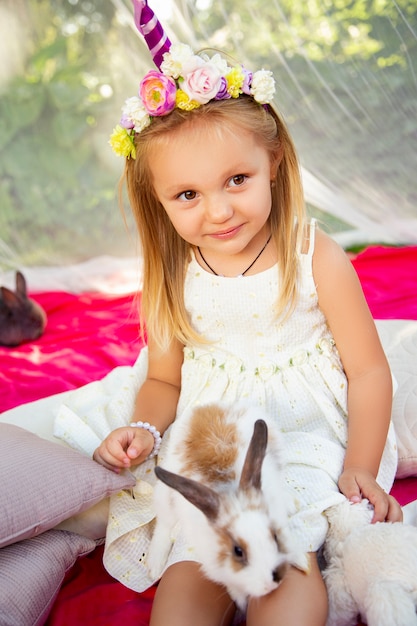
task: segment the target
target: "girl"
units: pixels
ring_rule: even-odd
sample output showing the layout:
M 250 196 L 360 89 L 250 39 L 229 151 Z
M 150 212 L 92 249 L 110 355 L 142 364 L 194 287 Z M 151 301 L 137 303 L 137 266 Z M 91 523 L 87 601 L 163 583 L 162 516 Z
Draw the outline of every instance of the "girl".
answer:
M 150 72 L 140 84 L 141 98 L 129 100 L 111 143 L 118 153 L 127 156 L 125 173 L 129 196 L 143 246 L 144 270 L 142 309 L 149 345 L 142 351 L 135 369 L 134 389 L 138 388 L 130 426 L 121 426 L 109 434 L 93 453 L 96 461 L 116 471 L 133 467 L 139 482 L 133 500 L 128 494 L 112 498 L 104 563 L 112 574 L 139 591 L 156 582 L 147 578 L 146 551 L 152 531 L 152 493 L 154 456 L 167 445 L 169 427 L 188 407 L 219 400 L 232 403 L 243 397 L 266 408 L 279 422 L 287 457 L 286 482 L 297 506 L 289 527 L 311 559 L 309 576 L 294 568 L 274 592 L 249 604 L 246 618 L 248 626 L 325 625 L 328 600 L 315 555 L 327 537 L 326 508 L 346 498 L 354 502 L 367 497 L 374 507 L 374 521 L 401 519 L 400 506 L 388 495 L 396 470 L 396 455 L 390 425 L 392 387 L 390 371 L 355 273 L 344 252 L 312 223 L 307 223 L 296 152 L 284 124 L 257 85 L 272 86 L 269 73 L 254 74 L 225 65 L 218 57 L 197 59 L 186 47 L 178 46 L 165 53 L 160 72 Z M 224 589 L 204 578 L 179 530 L 155 596 L 150 626 L 218 626 L 232 622 L 234 609 Z M 204 90 L 196 84 L 204 72 Z

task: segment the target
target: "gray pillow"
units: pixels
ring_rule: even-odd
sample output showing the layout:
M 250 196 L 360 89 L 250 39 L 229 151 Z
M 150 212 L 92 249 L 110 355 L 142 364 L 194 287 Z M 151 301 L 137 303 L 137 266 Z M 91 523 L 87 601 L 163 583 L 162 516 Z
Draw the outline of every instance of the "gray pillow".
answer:
M 116 474 L 76 451 L 64 446 L 41 438 L 26 430 L 11 424 L 0 422 L 0 548 L 37 535 L 52 528 L 64 520 L 89 508 L 107 496 L 135 485 L 135 478 L 129 473 Z
M 35 537 L 0 549 L 0 626 L 42 626 L 46 621 L 64 578 L 66 571 L 72 567 L 77 558 L 91 552 L 97 544 L 92 540 L 67 531 L 51 530 Z

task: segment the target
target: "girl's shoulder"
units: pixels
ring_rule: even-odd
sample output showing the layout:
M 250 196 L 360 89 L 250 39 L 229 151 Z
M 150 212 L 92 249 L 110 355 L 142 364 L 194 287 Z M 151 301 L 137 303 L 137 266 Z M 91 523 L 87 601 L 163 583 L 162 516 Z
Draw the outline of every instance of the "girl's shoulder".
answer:
M 315 239 L 314 254 L 312 260 L 312 272 L 318 295 L 320 307 L 328 318 L 332 316 L 332 311 L 338 311 L 338 315 L 341 309 L 348 310 L 364 300 L 360 282 L 352 263 L 345 250 L 331 237 L 317 228 Z
M 338 273 L 339 271 L 353 268 L 345 251 L 332 237 L 317 227 L 314 226 L 313 237 L 310 230 L 310 241 L 314 237 L 312 249 L 311 253 L 313 258 L 313 270 L 315 273 L 328 275 L 334 272 Z

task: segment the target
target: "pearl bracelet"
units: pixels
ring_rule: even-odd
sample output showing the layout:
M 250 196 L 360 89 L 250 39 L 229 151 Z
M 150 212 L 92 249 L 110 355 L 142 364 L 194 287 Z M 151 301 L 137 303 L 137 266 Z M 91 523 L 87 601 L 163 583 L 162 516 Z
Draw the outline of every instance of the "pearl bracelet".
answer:
M 135 427 L 142 428 L 150 432 L 154 439 L 154 446 L 151 452 L 146 459 L 150 459 L 157 455 L 161 447 L 162 439 L 160 432 L 155 427 L 147 422 L 139 421 L 137 422 L 132 422 L 129 426 Z

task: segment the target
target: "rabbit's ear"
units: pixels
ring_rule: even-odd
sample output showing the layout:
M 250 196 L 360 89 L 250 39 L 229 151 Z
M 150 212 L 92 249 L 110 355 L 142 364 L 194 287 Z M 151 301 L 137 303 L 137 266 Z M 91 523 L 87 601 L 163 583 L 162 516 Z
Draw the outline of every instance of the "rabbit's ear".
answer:
M 246 455 L 243 467 L 239 487 L 243 490 L 253 487 L 259 490 L 261 487 L 261 472 L 263 462 L 266 452 L 268 437 L 268 430 L 266 422 L 259 418 L 254 425 L 254 430 Z
M 20 271 L 16 271 L 16 291 L 21 297 L 25 299 L 27 296 L 27 288 L 26 281 L 23 275 Z
M 220 499 L 217 493 L 208 487 L 193 480 L 173 473 L 166 470 L 159 466 L 155 466 L 155 472 L 158 478 L 168 486 L 176 490 L 188 500 L 192 504 L 202 511 L 209 520 L 215 521 L 218 515 L 220 503 Z
M 22 309 L 22 300 L 19 295 L 15 293 L 6 287 L 0 287 L 1 297 L 1 301 L 10 309 Z

